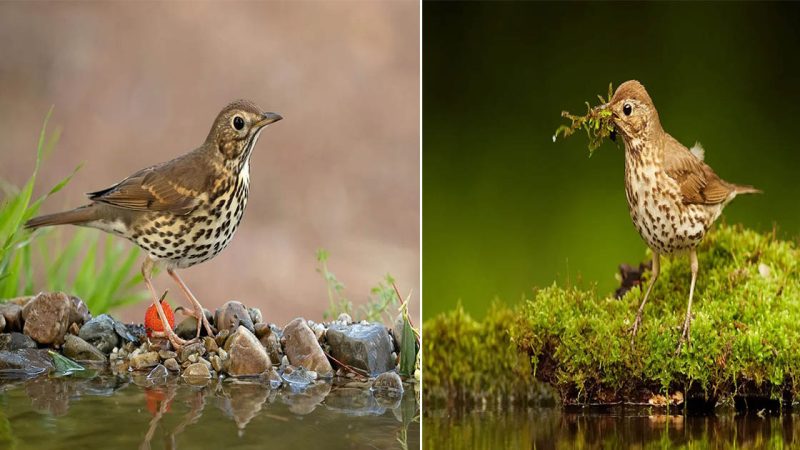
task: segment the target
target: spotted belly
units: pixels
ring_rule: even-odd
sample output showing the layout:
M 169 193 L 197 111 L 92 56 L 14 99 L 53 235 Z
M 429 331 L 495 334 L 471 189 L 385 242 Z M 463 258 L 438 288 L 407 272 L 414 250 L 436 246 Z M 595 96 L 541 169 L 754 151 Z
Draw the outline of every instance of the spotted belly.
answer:
M 662 254 L 669 254 L 690 249 L 698 245 L 704 236 L 711 221 L 708 206 L 704 205 L 684 204 L 677 183 L 663 172 L 655 168 L 646 168 L 634 172 L 626 173 L 626 194 L 631 218 L 640 235 L 650 248 Z

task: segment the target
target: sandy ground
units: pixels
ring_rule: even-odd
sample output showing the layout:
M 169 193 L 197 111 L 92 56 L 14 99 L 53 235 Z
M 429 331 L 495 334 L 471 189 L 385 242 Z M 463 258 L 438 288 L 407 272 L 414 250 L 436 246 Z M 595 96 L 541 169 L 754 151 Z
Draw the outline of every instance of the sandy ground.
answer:
M 43 205 L 42 213 L 82 205 L 83 193 L 106 187 L 143 167 L 172 158 L 201 144 L 217 112 L 232 99 L 247 98 L 287 118 L 263 132 L 252 159 L 250 204 L 233 243 L 212 261 L 183 271 L 183 277 L 206 307 L 213 308 L 232 298 L 260 307 L 269 321 L 282 324 L 299 315 L 318 319 L 327 305 L 326 287 L 316 271 L 315 250 L 321 246 L 331 251 L 330 268 L 346 285 L 349 298 L 357 304 L 365 302 L 370 288 L 388 272 L 395 276 L 403 293 L 414 290 L 413 314 L 419 314 L 419 8 L 415 2 L 334 2 L 230 3 L 2 3 L 0 15 L 0 177 L 20 185 L 32 171 L 37 134 L 49 105 L 55 105 L 52 123 L 63 129 L 60 143 L 41 171 L 40 193 L 79 164 L 84 165 L 70 185 Z M 142 320 L 142 304 L 117 312 L 123 320 Z M 165 274 L 155 281 L 159 288 L 177 289 Z

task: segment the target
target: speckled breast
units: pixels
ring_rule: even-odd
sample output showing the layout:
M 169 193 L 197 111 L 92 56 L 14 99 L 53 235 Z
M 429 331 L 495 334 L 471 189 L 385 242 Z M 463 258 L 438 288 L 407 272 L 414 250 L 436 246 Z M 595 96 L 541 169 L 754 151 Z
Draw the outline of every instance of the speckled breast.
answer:
M 637 157 L 626 152 L 626 168 L 625 172 L 626 194 L 631 218 L 640 235 L 650 248 L 662 254 L 668 254 L 693 248 L 701 241 L 708 227 L 708 211 L 705 205 L 684 204 L 678 184 L 662 170 L 654 160 L 647 157 Z
M 150 213 L 130 239 L 146 251 L 153 259 L 162 261 L 170 268 L 186 268 L 213 258 L 229 244 L 239 226 L 247 201 L 249 190 L 249 174 L 246 170 L 232 182 L 223 187 L 218 195 L 204 199 L 198 207 L 188 214 L 182 216 L 159 213 Z

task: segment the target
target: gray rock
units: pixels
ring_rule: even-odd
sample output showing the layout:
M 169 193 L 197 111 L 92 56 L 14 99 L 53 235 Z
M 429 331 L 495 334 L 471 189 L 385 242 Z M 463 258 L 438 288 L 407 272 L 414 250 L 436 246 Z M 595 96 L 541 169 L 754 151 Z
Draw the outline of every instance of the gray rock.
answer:
M 17 372 L 21 375 L 26 375 L 30 376 L 39 374 L 53 369 L 54 367 L 51 358 L 45 349 L 36 349 L 24 348 L 11 351 L 0 351 L 0 370 L 8 370 Z
M 22 307 L 16 303 L 9 302 L 0 304 L 0 314 L 4 317 L 5 323 L 5 331 L 16 331 L 21 332 L 23 328 Z
M 70 296 L 70 307 L 69 324 L 75 323 L 79 327 L 89 321 L 92 317 L 87 306 L 85 304 L 81 299 L 75 296 Z
M 271 368 L 271 361 L 264 348 L 252 332 L 248 330 L 245 326 L 240 325 L 227 341 L 224 349 L 228 354 L 228 360 L 225 365 L 226 372 L 232 376 L 255 376 L 267 371 Z
M 353 322 L 351 316 L 346 313 L 342 313 L 338 316 L 337 321 L 342 323 L 346 325 L 347 324 L 349 324 Z
M 179 323 L 175 329 L 175 333 L 180 337 L 184 339 L 194 339 L 197 335 L 197 318 L 193 316 L 187 316 Z
M 17 332 L 0 334 L 0 351 L 12 351 L 22 349 L 33 349 L 37 348 L 36 342 L 28 336 Z
M 175 372 L 179 372 L 180 370 L 180 365 L 175 358 L 169 358 L 164 361 L 164 366 L 170 371 Z
M 58 345 L 62 344 L 69 325 L 69 319 L 71 304 L 69 297 L 61 291 L 53 293 L 41 293 L 24 306 L 22 314 L 24 322 L 23 332 L 38 343 L 48 345 Z
M 302 367 L 316 372 L 323 377 L 327 377 L 332 376 L 333 370 L 313 332 L 308 326 L 305 320 L 301 318 L 296 318 L 284 327 L 283 333 L 284 351 L 290 363 L 295 366 Z
M 377 397 L 389 397 L 391 398 L 402 397 L 404 390 L 400 376 L 394 371 L 381 373 L 374 381 L 372 387 L 373 394 Z
M 259 308 L 258 308 L 252 307 L 254 308 L 247 308 L 248 313 L 252 322 L 254 326 L 257 324 L 263 323 L 263 316 Z
M 395 361 L 392 357 L 394 346 L 386 328 L 381 323 L 358 323 L 345 326 L 340 324 L 332 324 L 326 334 L 332 356 L 342 363 L 365 370 L 372 376 L 376 376 L 387 371 L 394 370 L 396 366 Z
M 249 312 L 241 302 L 235 301 L 229 301 L 216 310 L 214 323 L 218 330 L 228 330 L 230 333 L 237 329 L 241 324 L 252 333 L 254 332 L 254 325 Z
M 120 346 L 121 340 L 115 329 L 115 320 L 105 313 L 90 320 L 82 326 L 79 332 L 79 337 L 94 346 L 104 354 L 109 354 L 114 348 Z
M 186 378 L 195 378 L 210 379 L 211 375 L 208 366 L 202 362 L 198 362 L 190 365 L 185 369 L 182 376 Z
M 95 347 L 79 337 L 69 334 L 65 335 L 65 342 L 63 348 L 63 355 L 76 360 L 101 361 L 106 362 L 106 356 Z
M 195 358 L 202 356 L 207 352 L 202 342 L 195 342 L 184 346 L 179 349 L 177 353 L 179 362 L 183 363 L 190 360 L 193 355 L 195 355 Z
M 160 361 L 159 356 L 157 352 L 144 352 L 131 357 L 129 361 L 129 366 L 135 370 L 140 370 L 156 366 Z

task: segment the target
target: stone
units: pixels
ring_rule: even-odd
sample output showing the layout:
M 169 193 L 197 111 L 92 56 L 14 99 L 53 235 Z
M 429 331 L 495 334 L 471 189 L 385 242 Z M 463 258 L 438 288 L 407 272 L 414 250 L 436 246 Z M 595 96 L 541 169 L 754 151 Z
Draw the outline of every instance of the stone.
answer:
M 259 340 L 266 350 L 272 363 L 276 365 L 280 364 L 282 353 L 282 349 L 276 333 L 268 326 L 266 333 L 259 338 Z
M 197 378 L 210 379 L 211 375 L 208 366 L 202 362 L 198 362 L 190 365 L 185 369 L 182 376 L 185 378 Z
M 304 387 L 312 383 L 317 379 L 318 375 L 316 372 L 307 370 L 302 367 L 300 367 L 293 370 L 285 370 L 282 379 L 292 386 L 297 387 Z
M 365 370 L 373 377 L 396 368 L 396 363 L 392 356 L 394 346 L 385 326 L 379 323 L 359 323 L 345 326 L 340 324 L 332 324 L 327 331 L 327 341 L 330 347 L 331 355 L 337 360 L 347 365 Z
M 400 376 L 395 371 L 391 371 L 380 374 L 373 383 L 372 388 L 374 395 L 386 397 L 399 397 L 403 395 L 404 390 Z
M 22 311 L 22 307 L 15 303 L 8 302 L 0 304 L 0 314 L 4 317 L 5 323 L 5 331 L 13 331 L 22 332 L 23 326 Z
M 75 324 L 79 327 L 89 321 L 92 317 L 86 304 L 79 298 L 75 296 L 69 296 L 70 304 L 69 324 Z
M 212 367 L 217 373 L 221 372 L 223 367 L 221 358 L 217 355 L 211 355 L 209 359 Z
M 61 291 L 53 293 L 41 293 L 25 305 L 22 312 L 24 323 L 23 332 L 38 343 L 48 345 L 58 345 L 62 344 L 69 325 L 69 317 L 71 305 L 69 297 Z
M 0 351 L 12 351 L 22 349 L 37 349 L 37 343 L 27 335 L 17 332 L 0 334 Z
M 248 313 L 252 322 L 254 326 L 257 324 L 263 323 L 263 316 L 259 308 L 258 308 L 252 307 L 254 308 L 247 308 Z
M 6 323 L 5 318 L 1 313 L 0 315 L 0 332 L 1 332 L 5 331 L 5 327 Z
M 202 356 L 206 353 L 204 345 L 200 342 L 195 342 L 184 346 L 179 349 L 177 353 L 179 362 L 183 363 L 191 359 L 192 355 L 196 355 L 195 358 Z M 195 360 L 191 362 L 196 362 L 196 358 Z
M 164 361 L 164 366 L 170 371 L 175 372 L 179 372 L 180 370 L 180 365 L 175 358 L 169 358 Z
M 181 321 L 175 329 L 175 333 L 180 337 L 184 339 L 194 339 L 197 335 L 197 318 L 193 316 L 187 316 Z
M 209 353 L 218 351 L 219 347 L 215 340 L 209 336 L 205 336 L 203 339 L 203 344 L 207 352 Z
M 173 351 L 167 350 L 162 350 L 158 351 L 160 359 L 165 360 L 173 358 L 177 358 L 177 353 Z
M 237 301 L 229 301 L 216 310 L 214 323 L 218 330 L 228 330 L 230 333 L 237 329 L 240 325 L 243 326 L 252 333 L 254 332 L 254 325 L 252 320 L 248 311 L 242 303 Z
M 31 376 L 43 373 L 52 370 L 54 367 L 50 356 L 45 349 L 36 349 L 24 348 L 11 351 L 0 351 L 0 370 L 12 370 L 20 372 L 22 374 Z
M 322 377 L 329 377 L 333 375 L 333 370 L 313 332 L 308 326 L 305 320 L 301 318 L 296 318 L 284 327 L 283 333 L 284 351 L 290 364 L 303 367 L 316 372 Z
M 106 356 L 95 347 L 79 337 L 68 333 L 65 337 L 65 342 L 63 348 L 63 354 L 71 359 L 81 361 L 106 361 Z
M 157 352 L 146 352 L 130 356 L 129 363 L 130 367 L 136 370 L 140 370 L 156 366 L 160 361 L 159 356 Z
M 346 325 L 352 323 L 352 319 L 350 315 L 346 313 L 343 312 L 338 316 L 337 321 L 342 323 Z
M 254 324 L 254 333 L 258 339 L 262 339 L 266 334 L 270 333 L 271 330 L 269 324 L 263 323 L 258 323 Z
M 225 343 L 227 339 L 230 335 L 230 331 L 228 330 L 219 330 L 215 338 L 215 340 L 220 347 L 224 347 Z
M 270 359 L 264 348 L 252 332 L 243 325 L 239 325 L 236 331 L 231 335 L 227 341 L 224 349 L 228 354 L 228 360 L 225 365 L 226 371 L 230 376 L 255 376 L 267 371 L 271 368 L 271 364 Z
M 109 354 L 114 347 L 120 346 L 121 342 L 120 338 L 115 329 L 115 320 L 106 314 L 102 314 L 86 322 L 80 330 L 79 337 L 94 346 L 104 354 Z

